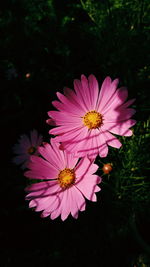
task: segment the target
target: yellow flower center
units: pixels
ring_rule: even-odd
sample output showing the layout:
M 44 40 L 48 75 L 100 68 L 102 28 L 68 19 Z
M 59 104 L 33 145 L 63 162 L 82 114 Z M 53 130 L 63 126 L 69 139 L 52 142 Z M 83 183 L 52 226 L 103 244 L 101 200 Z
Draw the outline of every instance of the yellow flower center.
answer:
M 83 122 L 85 126 L 86 126 L 90 129 L 95 129 L 100 127 L 103 123 L 103 119 L 101 114 L 94 110 L 92 111 L 87 112 L 83 118 Z
M 64 190 L 65 189 L 69 187 L 73 184 L 74 184 L 75 179 L 76 177 L 75 178 L 75 173 L 73 169 L 65 168 L 64 170 L 60 171 L 59 175 L 58 176 L 58 181 L 60 185 L 60 188 L 61 186 Z
M 28 148 L 27 152 L 31 155 L 35 153 L 36 149 L 34 146 L 32 146 Z

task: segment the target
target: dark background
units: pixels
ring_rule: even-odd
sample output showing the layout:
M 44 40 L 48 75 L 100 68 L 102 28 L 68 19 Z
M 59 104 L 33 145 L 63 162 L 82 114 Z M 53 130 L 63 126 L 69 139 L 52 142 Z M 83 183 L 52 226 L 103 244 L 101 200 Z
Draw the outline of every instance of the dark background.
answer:
M 150 142 L 149 127 L 149 102 L 150 58 L 149 53 L 150 41 L 149 28 L 150 16 L 148 10 L 150 5 L 148 0 L 128 0 L 99 0 L 74 1 L 56 0 L 6 0 L 1 4 L 0 15 L 0 63 L 1 95 L 0 99 L 1 131 L 1 226 L 0 230 L 1 250 L 0 266 L 54 266 L 58 265 L 75 266 L 92 265 L 90 266 L 143 267 L 150 266 L 150 237 L 149 230 L 150 216 L 149 207 L 150 201 L 149 162 L 149 146 Z M 73 88 L 73 80 L 76 78 L 80 79 L 80 74 L 90 75 L 91 73 L 96 76 L 100 84 L 107 75 L 120 78 L 120 85 L 128 86 L 129 98 L 136 97 L 136 113 L 137 124 L 134 128 L 134 136 L 130 138 L 120 138 L 124 145 L 119 151 L 112 148 L 107 158 L 96 161 L 99 166 L 99 175 L 103 175 L 102 191 L 97 194 L 98 199 L 97 203 L 91 203 L 87 201 L 87 207 L 85 212 L 80 213 L 77 220 L 70 217 L 63 223 L 60 218 L 52 221 L 48 218 L 41 219 L 40 214 L 28 209 L 28 203 L 24 201 L 25 195 L 24 189 L 28 182 L 20 169 L 12 164 L 13 153 L 12 148 L 21 134 L 27 133 L 34 128 L 43 134 L 45 141 L 49 140 L 48 131 L 49 127 L 45 122 L 47 118 L 47 111 L 53 109 L 50 102 L 56 98 L 56 91 L 62 92 L 64 85 Z M 112 162 L 114 170 L 108 175 L 104 175 L 102 171 L 103 163 Z M 30 77 L 25 77 L 28 72 Z

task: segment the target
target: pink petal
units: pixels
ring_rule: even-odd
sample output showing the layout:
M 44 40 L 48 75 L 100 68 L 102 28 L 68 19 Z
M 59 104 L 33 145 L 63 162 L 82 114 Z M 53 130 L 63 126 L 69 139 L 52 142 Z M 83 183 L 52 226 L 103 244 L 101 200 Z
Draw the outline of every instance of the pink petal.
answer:
M 87 129 L 85 128 L 83 128 L 82 131 L 79 132 L 78 135 L 77 135 L 73 138 L 71 139 L 73 140 L 68 140 L 67 142 L 63 142 L 63 146 L 67 151 L 67 152 L 71 153 L 80 152 L 80 150 L 83 151 L 81 150 L 86 150 L 86 147 L 88 147 L 88 142 L 89 144 L 88 140 Z M 72 133 L 70 136 L 72 137 Z M 65 137 L 66 139 L 66 134 Z
M 92 165 L 91 163 L 87 173 L 89 174 L 93 174 L 98 170 L 99 166 L 96 164 L 92 163 Z
M 82 114 L 85 114 L 86 110 L 87 110 L 84 105 L 82 101 L 82 99 L 78 98 L 74 91 L 69 88 L 65 87 L 64 90 L 65 97 L 66 95 L 68 100 L 69 98 L 69 100 L 76 108 L 77 110 L 78 108 L 78 115 L 82 116 Z M 80 114 L 80 113 L 82 109 L 82 113 Z M 68 104 L 67 106 L 69 106 Z M 71 109 L 71 106 L 70 107 Z
M 93 107 L 92 102 L 90 90 L 87 78 L 83 75 L 81 75 L 82 92 L 83 98 L 84 99 L 89 110 L 90 110 L 94 109 L 91 107 Z
M 91 74 L 88 79 L 89 81 L 90 94 L 92 106 L 93 111 L 94 110 L 96 110 L 97 100 L 98 102 L 99 87 L 97 80 L 94 75 Z
M 38 167 L 43 168 L 50 170 L 52 170 L 52 172 L 58 173 L 58 169 L 53 166 L 50 161 L 48 161 L 40 157 L 32 155 L 30 158 L 29 168 L 32 168 L 34 170 L 36 168 L 40 168 Z M 40 146 L 39 151 L 41 151 L 42 146 L 41 148 Z
M 45 196 L 45 197 L 53 194 L 57 194 L 55 193 L 62 190 L 61 189 L 58 182 L 56 181 L 58 180 L 53 180 L 55 181 L 47 181 L 36 183 L 34 183 L 30 185 L 25 188 L 25 191 L 30 192 L 27 196 L 26 199 L 30 199 L 32 197 L 38 197 L 43 196 L 41 197 Z
M 39 157 L 35 156 L 31 156 L 30 161 L 28 164 L 28 168 L 30 168 L 32 169 L 27 171 L 23 174 L 27 177 L 35 179 L 53 179 L 58 177 L 58 170 L 51 165 L 50 163 Z
M 82 104 L 82 100 L 78 98 L 73 89 L 72 91 L 70 88 L 65 87 L 64 89 L 64 93 L 72 104 L 76 106 L 77 110 L 78 108 L 80 112 L 81 109 L 84 114 L 86 111 L 86 110 L 83 103 Z
M 104 136 L 103 138 L 103 133 L 101 132 L 101 128 L 100 130 L 96 129 L 97 132 L 94 139 L 95 147 L 97 144 L 98 151 L 97 155 L 98 153 L 100 157 L 106 157 L 108 153 L 108 147 L 106 143 Z
M 102 114 L 104 115 L 109 112 L 111 112 L 111 110 L 116 110 L 116 108 L 117 108 L 125 102 L 128 96 L 128 93 L 127 88 L 123 87 L 120 88 L 116 90 L 116 91 L 109 102 L 108 103 L 103 109 L 101 109 Z
M 83 179 L 82 177 L 75 185 L 82 193 L 87 199 L 92 201 L 96 201 L 95 188 L 98 182 L 99 183 L 101 178 L 96 175 L 90 175 L 90 178 L 89 175 L 85 175 Z
M 89 130 L 88 134 L 86 138 L 86 142 L 84 142 L 84 144 L 77 150 L 80 152 L 85 152 L 87 156 L 88 154 L 89 156 L 89 152 L 92 152 L 92 154 L 94 149 L 92 139 L 93 141 L 95 131 L 93 130 Z
M 27 201 L 28 200 L 32 199 L 29 205 L 31 207 L 36 207 L 35 211 L 42 211 L 43 209 L 42 217 L 45 217 L 49 215 L 54 212 L 56 216 L 56 212 L 59 213 L 60 211 L 63 195 L 64 193 L 57 182 L 58 181 L 49 181 L 47 182 L 42 182 L 38 184 L 34 184 L 26 188 L 26 190 L 30 192 L 26 197 Z
M 69 196 L 70 196 L 68 192 L 68 189 L 66 189 L 63 194 L 63 198 L 61 204 L 62 208 L 61 215 L 61 219 L 64 221 L 68 216 L 71 210 L 71 205 L 72 203 L 70 202 L 71 200 Z
M 91 162 L 88 157 L 83 157 L 85 158 L 82 158 L 75 168 L 75 173 L 78 181 L 78 179 L 84 177 L 85 174 L 90 174 L 88 175 L 95 173 L 98 169 L 98 165 Z
M 79 191 L 76 186 L 72 186 L 71 190 L 72 188 L 72 195 L 74 198 L 74 200 L 78 208 L 78 210 L 82 211 L 85 210 L 85 203 L 86 205 L 85 200 L 81 192 L 80 193 L 80 189 Z
M 94 160 L 98 154 L 98 146 L 97 139 L 97 135 L 99 135 L 99 131 L 98 133 L 96 128 L 93 132 L 93 129 L 90 133 L 89 138 L 89 146 L 90 150 L 88 152 L 88 156 L 91 158 L 89 159 L 93 159 Z
M 101 188 L 99 186 L 95 186 L 95 193 L 99 192 L 100 190 L 101 192 Z M 102 180 L 101 178 L 100 183 Z
M 67 168 L 74 169 L 74 168 L 76 165 L 78 161 L 78 158 L 75 158 L 73 154 L 69 154 L 65 151 L 64 150 L 64 155 L 66 163 Z
M 91 162 L 90 161 L 87 157 L 84 157 L 84 159 L 83 157 L 75 168 L 76 177 L 79 178 L 86 174 L 87 171 L 89 170 Z
M 100 130 L 102 129 L 96 131 L 99 131 L 99 135 L 97 135 L 96 140 L 97 140 L 99 155 L 101 157 L 106 157 L 108 153 L 108 147 L 106 143 L 106 141 L 104 137 L 103 132 Z
M 39 150 L 40 153 L 51 165 L 52 166 L 56 169 L 58 170 L 62 170 L 64 167 L 66 162 L 65 161 L 63 152 L 59 149 L 60 144 L 58 143 L 57 145 L 54 141 L 52 137 L 51 139 L 51 145 L 47 143 L 47 144 L 44 145 L 44 147 L 40 147 Z
M 59 146 L 60 148 L 60 143 L 57 143 L 54 138 L 51 138 L 51 144 L 53 148 L 54 153 L 55 152 L 57 159 L 57 163 L 59 167 L 61 170 L 65 168 L 66 168 L 66 162 L 64 154 L 65 153 L 61 150 L 60 150 Z
M 97 104 L 97 110 L 99 111 L 103 111 L 103 110 L 107 104 L 109 104 L 115 92 L 119 81 L 117 80 L 119 79 L 117 79 L 112 82 L 110 77 L 106 77 L 101 87 L 101 88 L 98 101 Z
M 107 156 L 108 152 L 108 147 L 105 143 L 100 149 L 99 147 L 99 156 L 102 157 L 102 158 Z
M 54 195 L 56 196 L 53 196 L 51 200 L 51 204 L 48 206 L 50 207 L 48 207 L 42 212 L 41 217 L 45 217 L 49 216 L 52 212 L 58 209 L 59 209 L 61 203 L 61 199 L 60 199 L 59 195 Z
M 125 103 L 123 105 L 122 104 L 120 108 L 123 109 L 127 108 L 129 106 L 134 103 L 136 99 L 132 99 L 130 100 L 129 100 Z
M 60 111 L 62 112 L 66 112 L 65 113 L 69 111 L 69 114 L 70 112 L 73 116 L 77 115 L 75 116 L 81 116 L 85 113 L 81 110 L 83 109 L 76 108 L 78 107 L 72 105 L 73 104 L 66 104 L 68 105 L 58 102 L 60 101 L 54 101 L 53 100 L 52 105 Z M 71 109 L 70 107 L 71 106 Z
M 62 204 L 61 206 L 62 200 L 64 195 L 63 192 L 60 194 L 59 195 L 59 203 L 60 203 L 58 207 L 52 211 L 50 216 L 52 220 L 53 220 L 59 216 L 61 214 L 62 210 Z
M 109 131 L 115 134 L 123 136 L 130 136 L 132 135 L 132 131 L 128 129 L 131 127 L 134 125 L 135 125 L 136 121 L 132 119 L 129 119 L 129 120 L 118 123 L 108 123 L 107 128 Z
M 71 115 L 71 113 L 69 117 L 67 112 L 51 111 L 48 112 L 48 113 L 49 117 L 50 117 L 55 120 L 58 124 L 63 125 L 67 123 L 67 124 L 70 123 L 80 123 L 81 120 L 80 117 L 78 117 L 74 115 Z
M 75 144 L 79 141 L 84 141 L 84 140 L 88 141 L 87 140 L 86 136 L 87 138 L 88 129 L 85 128 L 87 127 L 82 126 L 84 127 L 82 127 L 75 129 L 73 130 L 75 131 L 68 131 L 68 133 L 66 133 L 62 136 L 59 136 L 55 137 L 55 140 L 58 142 L 63 142 L 65 144 L 66 141 L 66 147 L 69 143 L 74 145 Z M 65 149 L 65 146 L 64 147 Z
M 88 106 L 86 102 L 87 98 L 85 98 L 84 89 L 80 81 L 80 80 L 75 79 L 74 82 L 74 87 L 78 100 L 79 98 L 81 102 L 82 101 L 83 104 L 82 104 L 84 108 L 84 111 L 85 109 L 87 113 L 89 107 Z
M 31 200 L 29 204 L 29 208 L 33 208 L 36 207 L 37 203 L 35 200 Z
M 108 153 L 108 150 L 106 144 L 104 147 L 104 145 L 106 142 L 99 130 L 95 129 L 91 131 L 87 131 L 87 130 L 85 127 L 86 131 L 84 135 L 82 134 L 79 135 L 73 139 L 72 138 L 72 142 L 70 141 L 63 143 L 64 149 L 71 153 L 75 152 L 77 153 L 77 157 L 83 157 L 86 155 L 88 155 L 91 159 L 95 158 L 98 154 L 98 150 L 102 151 L 105 147 L 105 153 Z M 96 145 L 97 143 L 99 145 L 96 147 L 94 147 L 95 144 L 92 140 L 96 138 L 97 140 Z M 101 155 L 104 156 L 106 155 Z M 82 140 L 81 138 L 82 136 Z M 79 138 L 79 142 L 78 140 Z
M 72 132 L 80 130 L 82 128 L 81 123 L 79 123 L 79 127 L 77 124 L 73 124 L 72 122 L 72 124 L 61 126 L 54 128 L 49 131 L 50 134 L 55 135 L 62 135 L 67 133 L 67 134 Z
M 108 114 L 105 114 L 105 118 L 104 123 L 107 124 L 109 122 L 119 122 L 127 120 L 132 117 L 135 113 L 136 111 L 134 109 L 128 108 L 124 110 L 117 109 L 115 110 L 111 110 L 106 113 Z
M 104 132 L 103 134 L 108 145 L 116 148 L 120 148 L 122 145 L 120 141 L 114 136 L 110 133 L 108 132 Z
M 49 208 L 52 208 L 52 204 L 54 203 L 57 198 L 56 196 L 49 196 L 51 197 L 38 198 L 34 201 L 37 201 L 38 200 L 35 211 L 38 211 L 36 212 L 46 210 Z
M 81 115 L 83 113 L 84 109 L 82 102 L 82 101 L 79 100 L 81 99 L 78 99 L 73 91 L 74 90 L 69 90 L 72 91 L 71 94 L 71 96 L 68 96 L 66 97 L 62 94 L 58 92 L 57 93 L 56 92 L 57 96 L 62 103 L 67 107 L 68 107 L 68 112 L 70 109 L 75 113 L 73 114 Z
M 76 220 L 78 217 L 78 210 L 79 212 L 78 206 L 76 202 L 76 199 L 74 195 L 74 187 L 72 187 L 68 190 L 69 198 L 71 203 L 70 207 L 71 205 L 71 214 Z
M 84 143 L 79 143 L 80 147 L 79 148 L 76 144 L 75 150 L 76 148 L 77 150 L 76 152 L 78 157 L 85 157 L 83 156 L 88 155 L 90 159 L 95 159 L 99 152 L 98 153 L 99 146 L 103 145 L 101 144 L 99 144 L 98 138 L 100 135 L 100 131 L 98 129 L 94 129 L 92 130 L 91 130 L 87 132 L 87 136 Z M 105 139 L 104 142 L 105 144 Z M 66 148 L 67 150 L 67 145 Z

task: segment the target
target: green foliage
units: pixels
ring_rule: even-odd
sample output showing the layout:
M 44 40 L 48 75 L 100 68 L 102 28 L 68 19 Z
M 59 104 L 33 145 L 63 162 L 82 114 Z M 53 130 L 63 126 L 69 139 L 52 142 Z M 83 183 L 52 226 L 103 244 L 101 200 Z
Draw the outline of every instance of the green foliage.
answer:
M 143 64 L 143 59 L 148 62 L 150 61 L 148 59 L 143 48 L 147 46 L 147 40 L 149 40 L 149 26 L 150 18 L 148 10 L 150 6 L 149 1 L 125 1 L 121 0 L 111 1 L 97 1 L 89 0 L 85 1 L 81 0 L 82 7 L 87 13 L 92 22 L 94 23 L 95 27 L 91 24 L 90 28 L 93 33 L 95 29 L 95 35 L 98 37 L 97 42 L 97 47 L 100 54 L 98 57 L 101 58 L 106 57 L 102 67 L 103 67 L 105 72 L 109 69 L 113 68 L 115 72 L 114 74 L 118 76 L 118 68 L 121 72 L 121 76 L 124 76 L 123 73 L 126 75 L 125 79 L 130 80 L 135 80 L 135 76 L 133 77 L 133 71 L 134 75 L 138 75 Z M 136 63 L 136 70 L 135 67 L 135 61 Z
M 123 144 L 122 148 L 118 151 L 111 150 L 111 154 L 109 158 L 113 165 L 113 171 L 109 174 L 109 178 L 108 180 L 104 178 L 104 184 L 110 187 L 112 191 L 114 201 L 122 202 L 122 204 L 126 203 L 132 213 L 135 212 L 140 212 L 144 206 L 149 206 L 150 202 L 150 184 L 149 175 L 150 165 L 149 152 L 149 148 L 148 144 L 150 144 L 150 119 L 145 122 L 138 122 L 136 126 L 134 126 L 133 132 L 133 136 L 129 138 L 123 136 L 121 141 Z
M 122 239 L 132 235 L 138 244 L 144 254 L 136 257 L 133 262 L 137 262 L 137 266 L 144 266 L 148 267 L 150 262 L 149 261 L 150 245 L 143 238 L 140 231 L 139 221 L 142 220 L 142 228 L 144 223 L 150 223 L 150 214 L 149 210 L 150 202 L 150 181 L 149 177 L 150 163 L 149 153 L 150 135 L 150 120 L 149 118 L 146 122 L 140 121 L 133 127 L 133 136 L 128 138 L 126 137 L 119 138 L 123 145 L 121 149 L 117 151 L 112 148 L 107 158 L 99 160 L 99 165 L 101 169 L 103 164 L 110 162 L 113 166 L 113 170 L 108 175 L 101 172 L 103 178 L 102 183 L 103 203 L 105 203 L 105 209 L 109 209 L 109 220 L 107 223 L 107 228 L 109 233 L 109 237 L 112 243 L 117 239 L 121 238 Z
M 41 27 L 43 23 L 51 24 L 50 23 L 51 21 L 55 21 L 55 12 L 53 6 L 53 2 L 52 0 L 44 1 L 39 1 L 35 0 L 33 1 L 29 1 L 25 0 L 23 6 L 24 4 L 25 10 L 25 18 L 24 16 L 25 27 L 28 35 L 29 35 L 35 32 L 40 32 L 45 29 L 42 28 L 44 27 Z

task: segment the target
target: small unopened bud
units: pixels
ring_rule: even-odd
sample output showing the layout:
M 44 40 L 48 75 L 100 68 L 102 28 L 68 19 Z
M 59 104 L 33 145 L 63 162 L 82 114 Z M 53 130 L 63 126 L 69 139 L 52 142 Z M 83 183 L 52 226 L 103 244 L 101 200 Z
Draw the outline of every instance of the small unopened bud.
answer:
M 104 164 L 102 169 L 105 174 L 108 174 L 112 171 L 113 167 L 112 169 L 112 164 L 110 163 L 106 163 L 108 164 Z

